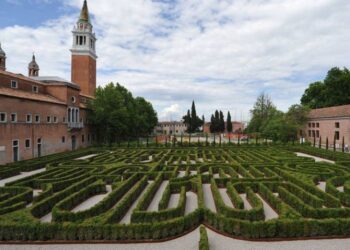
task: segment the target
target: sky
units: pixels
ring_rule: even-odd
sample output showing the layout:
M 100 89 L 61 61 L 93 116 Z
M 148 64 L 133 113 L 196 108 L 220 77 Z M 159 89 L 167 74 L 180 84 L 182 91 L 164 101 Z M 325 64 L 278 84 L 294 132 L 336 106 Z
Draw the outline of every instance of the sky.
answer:
M 198 115 L 204 114 L 207 121 L 215 110 L 230 111 L 234 120 L 249 120 L 249 112 L 259 94 L 267 93 L 279 110 L 286 111 L 290 105 L 300 102 L 300 98 L 309 83 L 324 79 L 328 70 L 333 67 L 349 67 L 350 63 L 350 14 L 350 1 L 345 0 L 137 0 L 87 0 L 92 21 L 97 38 L 98 69 L 97 80 L 99 87 L 111 82 L 118 82 L 127 88 L 136 96 L 142 96 L 151 102 L 157 111 L 160 120 L 179 120 L 191 106 L 191 102 L 195 99 Z M 36 56 L 42 76 L 59 76 L 70 80 L 70 49 L 73 41 L 71 32 L 78 19 L 83 0 L 0 0 L 0 41 L 7 56 L 7 71 L 25 74 L 33 52 Z

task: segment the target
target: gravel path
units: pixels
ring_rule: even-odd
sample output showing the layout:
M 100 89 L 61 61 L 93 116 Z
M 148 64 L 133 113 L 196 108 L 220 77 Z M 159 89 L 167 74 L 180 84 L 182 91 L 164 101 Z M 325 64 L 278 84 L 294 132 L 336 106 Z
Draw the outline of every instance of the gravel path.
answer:
M 344 192 L 344 186 L 341 186 L 337 187 L 337 190 L 341 192 Z
M 216 212 L 216 208 L 215 203 L 213 198 L 212 193 L 210 186 L 210 184 L 203 184 L 204 201 L 206 206 L 207 207 L 214 212 Z
M 77 158 L 74 160 L 85 160 L 89 159 L 98 155 L 99 154 L 89 154 L 91 155 L 82 156 L 84 157 Z
M 196 209 L 197 209 L 198 205 L 198 201 L 197 194 L 196 194 L 192 192 L 186 192 L 186 200 L 185 215 L 186 215 L 192 212 Z
M 180 194 L 178 193 L 174 193 L 176 194 L 171 194 L 168 206 L 168 208 L 174 208 L 178 206 L 179 202 Z
M 319 182 L 319 184 L 317 186 L 318 188 L 325 192 L 326 190 L 326 182 Z
M 219 189 L 219 191 L 224 202 L 226 206 L 233 208 L 233 205 L 230 198 L 229 197 L 226 190 L 227 190 L 226 188 L 223 188 Z
M 52 212 L 50 212 L 50 213 L 40 218 L 40 221 L 43 222 L 51 222 L 52 220 Z
M 190 176 L 192 176 L 197 175 L 197 171 L 193 170 L 194 171 L 190 171 Z
M 96 195 L 91 197 L 80 204 L 71 210 L 73 212 L 77 212 L 89 209 L 104 199 L 112 190 L 111 184 L 106 186 L 107 192 L 107 193 Z
M 214 232 L 209 229 L 207 229 L 210 246 L 210 250 L 229 250 L 233 249 L 248 250 L 297 250 L 295 249 L 302 250 L 300 249 L 309 250 L 342 250 L 349 249 L 350 239 L 312 240 L 291 241 L 273 242 L 253 242 L 233 239 L 228 237 L 223 236 Z
M 132 205 L 129 209 L 125 215 L 121 220 L 120 223 L 123 224 L 129 224 L 131 220 L 131 215 L 133 211 L 137 205 L 139 201 L 144 194 L 147 190 L 147 187 L 154 181 L 148 181 L 148 184 L 144 189 L 140 195 Z
M 167 181 L 163 181 L 161 184 L 148 208 L 147 211 L 158 211 L 158 205 L 161 199 L 163 193 L 165 189 L 169 182 L 168 179 Z
M 240 194 L 240 196 L 242 199 L 244 203 L 244 208 L 245 210 L 249 210 L 253 208 L 252 207 L 248 200 L 247 201 L 247 196 L 244 192 L 244 194 Z
M 5 186 L 6 183 L 8 183 L 25 178 L 26 177 L 32 176 L 36 174 L 41 173 L 47 170 L 45 169 L 47 168 L 44 168 L 29 172 L 21 172 L 21 174 L 8 178 L 0 180 L 0 187 Z
M 262 201 L 265 215 L 265 221 L 277 218 L 279 217 L 278 215 L 268 203 L 258 194 L 256 194 L 261 200 Z
M 325 162 L 333 164 L 335 164 L 335 162 L 330 160 L 314 156 L 298 152 L 296 152 L 296 155 L 302 157 L 306 157 L 315 159 L 316 162 Z
M 179 171 L 177 178 L 178 177 L 184 177 L 186 173 L 186 171 Z

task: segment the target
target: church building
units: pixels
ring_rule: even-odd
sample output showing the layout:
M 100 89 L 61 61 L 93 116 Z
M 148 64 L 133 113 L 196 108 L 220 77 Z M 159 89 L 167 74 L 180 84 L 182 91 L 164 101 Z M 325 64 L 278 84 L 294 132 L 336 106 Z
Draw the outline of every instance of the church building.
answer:
M 6 60 L 10 55 L 6 54 L 0 43 L 0 165 L 66 151 L 87 147 L 93 143 L 94 135 L 89 127 L 87 116 L 88 111 L 87 106 L 88 100 L 94 98 L 96 87 L 96 39 L 91 22 L 87 4 L 85 0 L 79 19 L 73 30 L 73 44 L 71 50 L 71 80 L 69 81 L 56 76 L 42 76 L 37 58 L 33 55 L 28 67 L 28 76 L 6 71 Z

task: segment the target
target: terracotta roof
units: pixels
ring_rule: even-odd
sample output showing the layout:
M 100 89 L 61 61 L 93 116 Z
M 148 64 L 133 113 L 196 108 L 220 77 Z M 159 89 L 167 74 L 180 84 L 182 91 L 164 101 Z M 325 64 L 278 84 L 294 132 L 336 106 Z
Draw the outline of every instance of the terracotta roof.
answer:
M 0 87 L 0 95 L 12 97 L 25 99 L 37 101 L 47 102 L 51 103 L 67 105 L 65 103 L 49 95 L 40 94 L 23 91 L 21 90 L 8 88 Z
M 47 86 L 44 83 L 37 81 L 29 77 L 27 77 L 21 74 L 18 74 L 7 71 L 4 71 L 0 70 L 0 74 L 6 75 L 11 77 L 31 82 L 42 86 Z
M 318 118 L 337 117 L 350 117 L 350 105 L 343 105 L 341 106 L 336 106 L 324 108 L 316 109 L 311 110 L 308 116 L 310 118 Z

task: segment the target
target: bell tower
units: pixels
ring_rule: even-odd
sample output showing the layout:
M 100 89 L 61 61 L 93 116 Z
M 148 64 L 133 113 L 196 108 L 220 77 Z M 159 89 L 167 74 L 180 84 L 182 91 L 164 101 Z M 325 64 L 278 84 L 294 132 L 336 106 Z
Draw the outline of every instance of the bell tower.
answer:
M 72 32 L 73 34 L 73 45 L 71 51 L 72 56 L 71 71 L 71 81 L 79 85 L 81 89 L 81 94 L 89 96 L 94 96 L 96 88 L 96 61 L 97 57 L 95 48 L 96 40 L 95 33 L 93 33 L 93 27 L 90 21 L 90 19 L 87 2 L 88 1 L 84 0 L 83 8 L 82 8 L 79 20 L 78 21 Z
M 1 42 L 0 44 L 0 70 L 5 71 L 6 71 L 6 53 L 2 50 L 1 46 Z
M 35 56 L 33 53 L 32 60 L 29 64 L 28 67 L 28 76 L 31 77 L 38 77 L 39 75 L 39 70 L 40 70 L 39 66 L 36 62 Z

